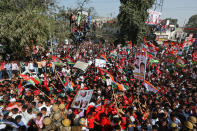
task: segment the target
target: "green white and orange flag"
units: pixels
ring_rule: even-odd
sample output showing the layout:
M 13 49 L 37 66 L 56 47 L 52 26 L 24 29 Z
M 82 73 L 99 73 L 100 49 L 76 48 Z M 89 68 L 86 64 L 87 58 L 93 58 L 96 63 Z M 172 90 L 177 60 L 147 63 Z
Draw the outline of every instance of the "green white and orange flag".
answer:
M 98 68 L 100 72 L 102 71 L 108 74 L 110 78 L 112 81 L 112 87 L 114 88 L 118 88 L 118 90 L 123 91 L 127 90 L 128 88 L 128 86 L 126 86 L 115 81 L 113 75 L 110 74 L 107 70 L 99 68 L 100 67 L 96 67 Z
M 102 59 L 106 60 L 107 62 L 107 58 L 105 54 L 103 54 L 99 57 Z
M 144 85 L 147 91 L 150 91 L 155 93 L 159 92 L 159 89 L 154 86 L 149 82 L 145 80 L 144 81 Z

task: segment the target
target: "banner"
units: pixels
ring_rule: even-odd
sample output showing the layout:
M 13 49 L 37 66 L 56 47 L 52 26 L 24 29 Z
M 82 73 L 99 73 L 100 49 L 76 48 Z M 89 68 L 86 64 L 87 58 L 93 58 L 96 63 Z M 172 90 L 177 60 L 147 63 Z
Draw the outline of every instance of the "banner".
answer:
M 82 90 L 78 91 L 78 92 L 73 101 L 71 107 L 74 108 L 86 109 L 88 106 L 92 96 L 93 92 L 93 90 Z
M 151 24 L 152 25 L 159 24 L 161 21 L 161 12 L 154 11 L 152 10 L 148 10 L 149 16 L 148 17 L 148 21 L 147 19 L 146 24 Z
M 106 60 L 100 59 L 95 59 L 95 67 L 106 67 Z
M 139 53 L 135 53 L 134 69 L 134 77 L 140 80 L 144 80 L 145 76 L 146 66 L 146 53 L 144 52 L 137 52 Z
M 85 72 L 86 72 L 87 69 L 89 64 L 84 62 L 78 61 L 77 61 L 74 66 L 76 68 L 80 69 Z

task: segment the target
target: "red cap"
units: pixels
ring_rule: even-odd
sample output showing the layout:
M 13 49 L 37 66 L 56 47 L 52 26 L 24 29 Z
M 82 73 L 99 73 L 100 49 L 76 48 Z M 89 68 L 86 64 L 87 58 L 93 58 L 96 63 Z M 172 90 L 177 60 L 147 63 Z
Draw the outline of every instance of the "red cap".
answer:
M 87 90 L 89 88 L 85 87 L 84 86 L 83 90 Z

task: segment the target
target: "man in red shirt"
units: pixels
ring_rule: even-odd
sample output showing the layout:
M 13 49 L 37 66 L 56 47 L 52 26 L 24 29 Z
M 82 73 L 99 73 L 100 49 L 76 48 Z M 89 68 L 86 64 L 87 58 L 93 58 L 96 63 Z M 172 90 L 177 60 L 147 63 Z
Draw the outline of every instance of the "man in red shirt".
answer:
M 5 63 L 6 62 L 2 61 L 0 63 L 0 80 L 3 79 L 3 71 L 5 70 L 4 65 L 5 67 Z
M 87 122 L 89 131 L 93 131 L 94 129 L 94 124 L 95 120 L 94 122 L 94 117 L 93 117 L 91 112 L 90 112 L 87 117 Z

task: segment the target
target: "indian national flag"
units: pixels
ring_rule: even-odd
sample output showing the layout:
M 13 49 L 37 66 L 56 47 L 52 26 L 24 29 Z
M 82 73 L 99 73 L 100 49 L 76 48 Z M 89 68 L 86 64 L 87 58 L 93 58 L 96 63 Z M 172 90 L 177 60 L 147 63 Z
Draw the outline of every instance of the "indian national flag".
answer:
M 155 87 L 149 82 L 145 80 L 144 83 L 144 85 L 147 91 L 154 92 L 155 93 L 160 92 L 158 91 L 160 90 Z
M 99 57 L 102 59 L 106 60 L 107 62 L 107 58 L 105 54 L 103 54 Z

